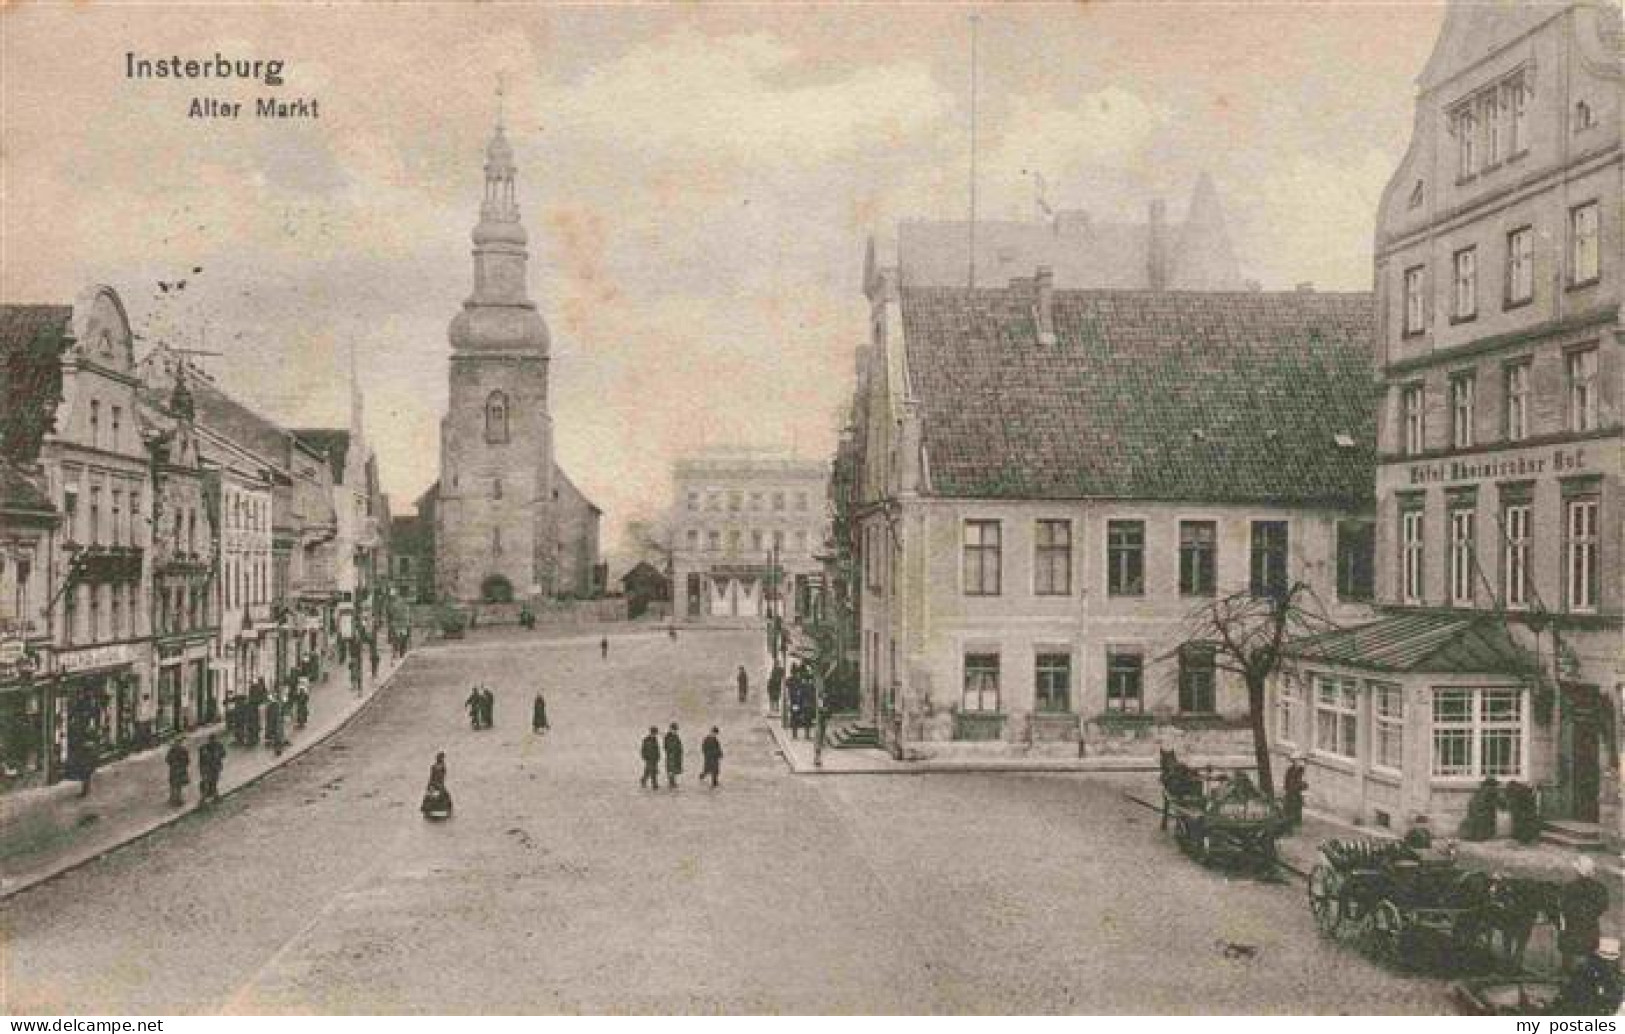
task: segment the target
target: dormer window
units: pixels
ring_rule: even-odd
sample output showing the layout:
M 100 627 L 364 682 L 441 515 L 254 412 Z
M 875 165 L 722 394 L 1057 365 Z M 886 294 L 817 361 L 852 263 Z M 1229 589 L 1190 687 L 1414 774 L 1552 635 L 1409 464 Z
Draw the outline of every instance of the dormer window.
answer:
M 488 398 L 485 409 L 485 441 L 490 444 L 506 444 L 509 440 L 509 420 L 508 403 L 505 395 L 499 391 L 493 391 Z
M 1418 180 L 1415 184 L 1408 200 L 1408 208 L 1413 210 L 1421 207 L 1423 203 L 1425 194 L 1424 185 L 1424 181 Z
M 1574 131 L 1579 132 L 1590 128 L 1595 124 L 1593 111 L 1588 102 L 1581 100 L 1575 105 L 1574 120 Z

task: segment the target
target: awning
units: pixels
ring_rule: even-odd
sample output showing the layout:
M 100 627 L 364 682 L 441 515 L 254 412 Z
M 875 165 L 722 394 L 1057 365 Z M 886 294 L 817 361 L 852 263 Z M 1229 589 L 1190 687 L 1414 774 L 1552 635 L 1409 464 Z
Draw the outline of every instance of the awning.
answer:
M 1426 612 L 1396 614 L 1361 626 L 1300 638 L 1288 644 L 1284 652 L 1294 658 L 1378 671 L 1533 676 L 1539 669 L 1538 658 L 1514 640 L 1505 620 L 1492 614 L 1466 615 Z

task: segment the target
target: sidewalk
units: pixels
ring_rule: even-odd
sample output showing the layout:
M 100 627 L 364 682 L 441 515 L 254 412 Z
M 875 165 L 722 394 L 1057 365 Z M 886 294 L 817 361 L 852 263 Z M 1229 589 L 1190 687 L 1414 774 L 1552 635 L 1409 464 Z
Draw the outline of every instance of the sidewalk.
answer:
M 188 733 L 185 740 L 192 755 L 191 778 L 182 807 L 168 807 L 167 767 L 163 758 L 167 745 L 131 755 L 96 770 L 88 797 L 80 797 L 80 783 L 72 780 L 0 796 L 0 900 L 37 885 L 182 818 L 197 809 L 198 777 L 197 747 L 213 732 L 228 749 L 219 788 L 222 798 L 250 784 L 315 747 L 346 724 L 376 698 L 405 659 L 398 662 L 385 655 L 376 680 L 364 678 L 364 693 L 358 697 L 350 690 L 347 669 L 334 665 L 312 689 L 309 720 L 304 730 L 288 729 L 291 742 L 279 755 L 265 746 L 237 747 L 222 723 Z
M 834 748 L 826 742 L 821 767 L 814 763 L 814 743 L 809 739 L 792 739 L 774 714 L 764 711 L 764 719 L 780 753 L 793 773 L 800 775 L 880 774 L 895 775 L 979 772 L 1068 772 L 1072 773 L 1157 771 L 1159 762 L 1155 756 L 1133 755 L 1074 758 L 1062 757 L 950 757 L 899 762 L 884 750 L 867 748 L 851 749 Z M 1195 756 L 1190 762 L 1202 767 L 1243 768 L 1251 766 L 1250 759 L 1240 756 Z

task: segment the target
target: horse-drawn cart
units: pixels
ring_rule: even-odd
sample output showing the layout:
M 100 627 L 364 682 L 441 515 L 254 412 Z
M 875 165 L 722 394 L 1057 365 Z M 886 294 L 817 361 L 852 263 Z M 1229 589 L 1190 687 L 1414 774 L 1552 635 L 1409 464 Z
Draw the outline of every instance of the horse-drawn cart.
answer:
M 1487 899 L 1485 874 L 1460 869 L 1452 857 L 1428 858 L 1402 843 L 1335 839 L 1321 844 L 1321 857 L 1308 877 L 1310 905 L 1320 931 L 1329 936 L 1352 931 L 1381 958 L 1398 963 L 1413 963 L 1422 947 L 1447 945 L 1455 957 L 1475 951 L 1482 935 Z
M 1258 791 L 1244 774 L 1222 780 L 1210 790 L 1200 773 L 1165 754 L 1163 764 L 1163 825 L 1173 822 L 1175 839 L 1183 851 L 1204 864 L 1219 862 L 1252 864 L 1267 868 L 1276 862 L 1276 840 L 1288 826 L 1277 804 Z

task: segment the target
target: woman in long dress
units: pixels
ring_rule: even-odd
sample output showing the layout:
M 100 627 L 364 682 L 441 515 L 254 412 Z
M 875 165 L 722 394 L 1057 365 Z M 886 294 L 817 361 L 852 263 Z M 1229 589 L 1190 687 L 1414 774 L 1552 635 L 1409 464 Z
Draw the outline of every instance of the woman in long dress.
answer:
M 545 699 L 541 692 L 537 692 L 533 702 L 533 733 L 540 733 L 549 728 Z

